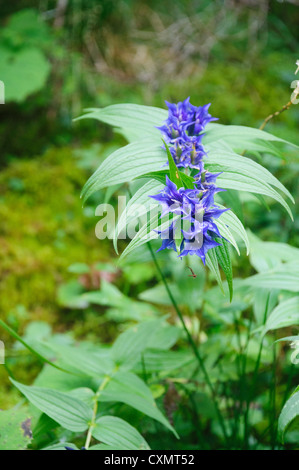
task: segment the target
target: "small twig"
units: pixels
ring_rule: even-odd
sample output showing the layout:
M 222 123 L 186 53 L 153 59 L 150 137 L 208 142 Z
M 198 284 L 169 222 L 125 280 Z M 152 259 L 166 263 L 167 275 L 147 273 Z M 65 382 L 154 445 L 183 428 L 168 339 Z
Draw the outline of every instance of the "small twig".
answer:
M 189 266 L 187 266 L 191 272 L 191 274 L 187 276 L 190 277 L 196 278 L 197 276 L 194 272 L 192 268 Z
M 291 100 L 286 104 L 278 111 L 277 111 L 270 115 L 264 120 L 262 124 L 259 128 L 261 130 L 263 130 L 268 122 L 273 118 L 279 115 L 283 112 L 289 109 L 293 103 Z

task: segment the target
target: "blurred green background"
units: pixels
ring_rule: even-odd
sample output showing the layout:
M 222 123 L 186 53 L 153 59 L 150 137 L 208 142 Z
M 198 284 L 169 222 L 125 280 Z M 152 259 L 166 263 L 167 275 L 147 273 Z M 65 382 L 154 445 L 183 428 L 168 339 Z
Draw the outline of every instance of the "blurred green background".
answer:
M 32 320 L 48 322 L 58 331 L 72 330 L 76 337 L 97 336 L 108 342 L 115 336 L 115 324 L 102 318 L 103 307 L 95 311 L 79 310 L 64 298 L 71 293 L 64 289 L 65 283 L 78 278 L 84 288 L 97 288 L 109 269 L 95 264 L 115 258 L 111 241 L 97 241 L 94 231 L 97 220 L 94 214 L 94 208 L 100 197 L 90 201 L 83 209 L 79 197 L 84 182 L 107 154 L 125 142 L 104 125 L 92 120 L 73 122 L 87 107 L 100 107 L 122 102 L 129 102 L 164 107 L 164 100 L 177 101 L 190 96 L 192 104 L 201 105 L 211 102 L 211 112 L 224 124 L 236 124 L 258 127 L 269 114 L 281 108 L 290 98 L 298 54 L 298 32 L 299 10 L 297 1 L 255 0 L 176 1 L 112 0 L 5 1 L 1 0 L 0 60 L 0 79 L 5 83 L 5 104 L 0 106 L 0 219 L 0 316 L 20 333 Z M 271 213 L 255 202 L 249 201 L 244 212 L 252 231 L 265 240 L 283 241 L 298 247 L 299 219 L 293 224 L 276 204 L 271 205 Z M 276 174 L 298 200 L 298 159 L 289 151 L 287 165 L 273 156 L 262 163 Z M 292 108 L 272 121 L 265 129 L 298 144 L 299 105 Z M 145 272 L 125 269 L 114 276 L 120 291 L 136 296 L 154 275 L 149 266 Z M 238 261 L 235 273 L 243 277 L 253 272 L 245 256 Z M 14 403 L 14 397 L 0 391 L 0 408 Z M 36 372 L 34 368 L 24 372 L 23 380 L 29 382 Z

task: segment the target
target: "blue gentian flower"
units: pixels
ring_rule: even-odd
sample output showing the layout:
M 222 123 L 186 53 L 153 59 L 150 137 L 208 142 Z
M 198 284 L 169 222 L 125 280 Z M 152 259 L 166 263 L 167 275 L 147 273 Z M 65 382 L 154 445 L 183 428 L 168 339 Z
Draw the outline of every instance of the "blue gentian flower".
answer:
M 166 229 L 162 231 L 156 231 L 160 236 L 162 240 L 162 244 L 160 248 L 156 251 L 158 252 L 165 249 L 172 249 L 177 252 L 177 250 L 175 240 L 175 230 L 174 223 L 171 223 L 169 227 Z
M 190 98 L 176 104 L 166 102 L 169 111 L 167 119 L 162 126 L 158 127 L 162 134 L 164 139 L 168 145 L 173 158 L 178 167 L 186 167 L 195 168 L 202 172 L 203 166 L 202 160 L 206 153 L 201 141 L 203 136 L 203 132 L 206 125 L 210 122 L 217 119 L 210 115 L 208 111 L 210 104 L 203 106 L 196 107 L 189 102 Z
M 177 252 L 179 257 L 195 254 L 201 258 L 204 264 L 207 251 L 221 244 L 216 240 L 223 238 L 219 231 L 215 221 L 226 209 L 222 209 L 214 203 L 215 194 L 223 190 L 217 187 L 216 180 L 221 173 L 212 174 L 204 169 L 203 157 L 207 155 L 202 143 L 203 132 L 207 124 L 215 119 L 208 112 L 210 104 L 197 107 L 192 105 L 189 98 L 176 104 L 166 102 L 169 111 L 167 120 L 158 128 L 161 132 L 177 167 L 191 168 L 199 170 L 194 179 L 194 189 L 179 188 L 166 175 L 166 185 L 160 193 L 151 197 L 160 203 L 162 207 L 161 217 L 169 214 L 173 214 L 174 219 L 168 228 L 157 232 L 163 241 L 159 250 L 172 249 Z M 181 216 L 179 222 L 177 216 Z M 183 220 L 183 228 L 180 227 Z
M 184 216 L 188 216 L 192 210 L 193 206 L 198 203 L 197 194 L 198 196 L 199 190 L 197 189 L 191 189 L 179 188 L 178 190 L 176 184 L 174 183 L 166 175 L 166 185 L 162 191 L 157 195 L 149 196 L 158 201 L 162 206 L 162 211 L 161 218 L 168 213 L 171 212 L 175 214 Z
M 215 238 L 222 238 L 214 219 L 218 218 L 226 209 L 220 209 L 214 202 L 214 195 L 220 190 L 213 182 L 203 182 L 200 180 L 196 181 L 193 189 L 178 188 L 166 175 L 166 185 L 160 193 L 151 197 L 159 202 L 162 206 L 162 212 L 161 217 L 167 214 L 172 214 L 182 216 L 180 221 L 176 220 L 170 223 L 170 227 L 162 231 L 157 231 L 162 240 L 162 245 L 158 251 L 165 249 L 172 249 L 177 252 L 176 238 L 180 243 L 180 249 L 179 258 L 188 254 L 195 254 L 201 258 L 204 264 L 206 254 L 209 249 L 219 245 Z M 217 175 L 207 174 L 208 181 L 213 181 Z M 187 230 L 181 228 L 181 221 L 183 221 L 184 227 L 188 227 Z

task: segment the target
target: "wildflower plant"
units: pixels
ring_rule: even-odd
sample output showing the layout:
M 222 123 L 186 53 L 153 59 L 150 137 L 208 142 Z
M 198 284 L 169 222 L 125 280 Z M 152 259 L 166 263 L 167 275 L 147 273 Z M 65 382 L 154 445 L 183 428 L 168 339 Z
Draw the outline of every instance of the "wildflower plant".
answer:
M 280 203 L 292 219 L 289 203 L 294 199 L 281 182 L 254 158 L 260 152 L 284 158 L 281 147 L 292 144 L 260 129 L 216 123 L 209 111 L 210 105 L 193 106 L 188 98 L 176 104 L 165 102 L 169 110 L 130 104 L 113 105 L 102 109 L 91 109 L 81 118 L 94 118 L 110 125 L 128 141 L 127 145 L 108 156 L 83 187 L 82 198 L 84 202 L 100 189 L 108 188 L 108 197 L 123 185 L 130 197 L 112 232 L 113 244 L 118 254 L 118 240 L 123 231 L 138 218 L 139 228 L 122 253 L 121 258 L 126 258 L 139 248 L 147 250 L 159 274 L 172 306 L 179 319 L 174 326 L 151 304 L 130 299 L 115 286 L 103 278 L 99 290 L 73 293 L 69 301 L 72 307 L 92 304 L 110 307 L 110 314 L 117 315 L 138 323 L 122 332 L 110 347 L 85 342 L 79 345 L 70 338 L 57 338 L 49 332 L 39 340 L 20 336 L 0 318 L 0 326 L 45 365 L 33 386 L 24 385 L 11 376 L 11 381 L 35 409 L 33 432 L 27 409 L 6 410 L 0 421 L 0 438 L 4 435 L 5 446 L 24 448 L 31 445 L 50 450 L 148 450 L 150 445 L 140 432 L 126 420 L 131 414 L 121 410 L 120 403 L 138 412 L 138 423 L 141 414 L 160 425 L 156 447 L 160 444 L 160 429 L 165 429 L 172 437 L 180 437 L 170 412 L 181 397 L 176 391 L 174 384 L 179 385 L 190 401 L 190 411 L 195 418 L 196 433 L 200 448 L 209 448 L 209 439 L 205 439 L 203 421 L 216 437 L 217 448 L 254 448 L 256 431 L 251 433 L 254 409 L 251 405 L 256 394 L 259 366 L 270 358 L 263 348 L 268 332 L 298 324 L 299 297 L 289 293 L 298 293 L 298 271 L 299 250 L 282 243 L 263 242 L 245 229 L 238 215 L 238 192 L 252 193 L 267 207 L 267 197 Z M 240 254 L 240 243 L 245 246 L 251 263 L 258 273 L 239 281 L 239 297 L 229 312 L 226 298 L 223 324 L 236 330 L 231 336 L 219 333 L 217 339 L 203 351 L 199 334 L 196 338 L 190 319 L 181 311 L 181 304 L 186 303 L 194 314 L 203 304 L 201 293 L 216 319 L 222 316 L 217 296 L 190 280 L 189 289 L 185 293 L 185 277 L 196 277 L 192 268 L 203 264 L 222 288 L 221 267 L 226 277 L 231 302 L 233 295 L 231 249 Z M 272 383 L 270 387 L 268 439 L 273 450 L 283 442 L 285 431 L 298 415 L 299 389 L 287 400 L 292 381 L 287 385 L 281 413 L 277 421 L 276 406 L 276 353 L 274 344 L 273 350 Z M 169 284 L 159 262 L 160 252 L 169 262 L 178 264 L 177 268 L 171 267 L 176 283 Z M 295 347 L 292 363 L 296 366 L 298 359 L 298 337 L 287 337 Z M 171 350 L 184 333 L 189 344 L 181 350 Z M 191 397 L 197 393 L 207 400 L 202 402 L 203 416 L 199 415 L 197 402 Z M 188 258 L 191 275 L 179 269 Z M 165 416 L 156 402 L 164 394 Z M 248 318 L 241 319 L 241 313 L 253 307 L 253 314 Z M 142 309 L 146 307 L 147 316 L 143 322 Z M 257 424 L 265 424 L 265 413 Z M 86 271 L 80 263 L 78 274 Z M 169 383 L 169 389 L 164 393 L 164 385 Z M 269 386 L 269 369 L 265 383 Z M 180 289 L 183 283 L 182 296 L 177 295 Z M 182 430 L 186 423 L 182 414 Z M 218 391 L 223 381 L 223 391 Z M 165 257 L 171 251 L 172 257 Z
M 201 353 L 195 342 L 161 268 L 150 241 L 158 237 L 163 240 L 158 251 L 168 249 L 177 252 L 177 262 L 189 255 L 194 255 L 210 269 L 222 289 L 222 282 L 219 265 L 226 276 L 231 302 L 233 295 L 233 279 L 230 246 L 234 247 L 239 254 L 239 239 L 245 244 L 248 255 L 250 248 L 246 229 L 232 207 L 225 207 L 224 192 L 229 192 L 233 204 L 239 192 L 253 193 L 267 208 L 266 198 L 270 197 L 280 203 L 293 219 L 289 203 L 295 201 L 286 187 L 264 167 L 254 160 L 256 153 L 262 152 L 282 158 L 281 144 L 294 145 L 263 130 L 265 121 L 259 130 L 243 126 L 226 125 L 218 124 L 209 112 L 210 105 L 193 106 L 188 98 L 176 104 L 166 102 L 168 110 L 131 104 L 113 105 L 106 108 L 89 110 L 82 118 L 94 118 L 111 125 L 129 141 L 128 145 L 116 151 L 104 161 L 83 188 L 82 197 L 84 202 L 97 190 L 116 184 L 126 183 L 129 187 L 130 198 L 126 208 L 131 209 L 138 201 L 145 205 L 144 212 L 150 211 L 149 199 L 156 202 L 161 209 L 161 217 L 145 222 L 122 253 L 123 258 L 139 247 L 147 243 L 153 260 L 173 306 L 179 318 L 211 396 L 222 435 L 228 447 L 230 439 L 216 395 L 215 390 Z M 244 407 L 244 444 L 246 449 L 249 438 L 249 410 L 252 391 L 251 386 Z M 126 225 L 126 219 L 121 217 L 114 233 L 114 245 L 117 252 L 117 239 L 120 232 Z M 134 192 L 132 181 L 142 179 L 145 183 Z M 257 359 L 255 370 L 259 368 L 260 354 Z M 260 352 L 263 346 L 263 338 L 260 343 Z M 254 374 L 253 383 L 257 380 Z
M 162 238 L 162 243 L 158 251 L 168 249 L 176 251 L 179 259 L 188 255 L 196 255 L 207 265 L 221 285 L 219 265 L 225 273 L 232 298 L 232 270 L 229 246 L 233 246 L 239 254 L 238 244 L 241 239 L 249 253 L 249 241 L 243 224 L 232 207 L 224 207 L 225 199 L 222 195 L 227 192 L 233 195 L 238 191 L 252 193 L 266 205 L 265 198 L 270 197 L 280 203 L 292 218 L 289 202 L 294 202 L 293 197 L 281 182 L 263 166 L 256 162 L 252 156 L 258 152 L 265 152 L 283 158 L 281 145 L 290 143 L 264 131 L 243 126 L 221 125 L 210 113 L 210 103 L 195 107 L 188 98 L 178 104 L 166 102 L 168 110 L 146 106 L 130 104 L 112 105 L 102 109 L 91 109 L 79 119 L 93 118 L 113 126 L 115 130 L 126 138 L 130 143 L 107 157 L 83 188 L 82 197 L 84 202 L 99 189 L 126 183 L 130 189 L 130 199 L 127 204 L 128 212 L 135 204 L 142 203 L 148 215 L 154 202 L 161 210 L 161 217 L 148 220 L 143 224 L 123 252 L 121 258 L 125 257 L 137 248 L 153 239 Z M 128 222 L 121 216 L 114 232 L 114 245 L 117 251 L 117 238 Z M 139 179 L 145 183 L 135 191 L 132 183 Z M 249 156 L 244 155 L 245 149 Z

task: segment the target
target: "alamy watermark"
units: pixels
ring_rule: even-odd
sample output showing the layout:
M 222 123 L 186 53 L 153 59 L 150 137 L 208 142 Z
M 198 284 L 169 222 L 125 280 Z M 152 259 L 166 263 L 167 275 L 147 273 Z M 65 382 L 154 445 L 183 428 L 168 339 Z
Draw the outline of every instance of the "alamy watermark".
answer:
M 184 237 L 190 247 L 195 250 L 201 248 L 203 241 L 203 232 L 204 216 L 200 203 L 191 217 L 189 205 L 175 203 L 168 207 L 165 214 L 158 204 L 132 204 L 127 206 L 125 196 L 118 196 L 117 210 L 113 205 L 107 203 L 98 205 L 94 214 L 101 218 L 96 225 L 95 232 L 97 238 L 101 240 L 106 239 L 133 239 L 138 232 L 143 241 L 148 241 L 154 238 L 159 238 L 163 240 L 171 239 L 180 241 L 184 232 Z

